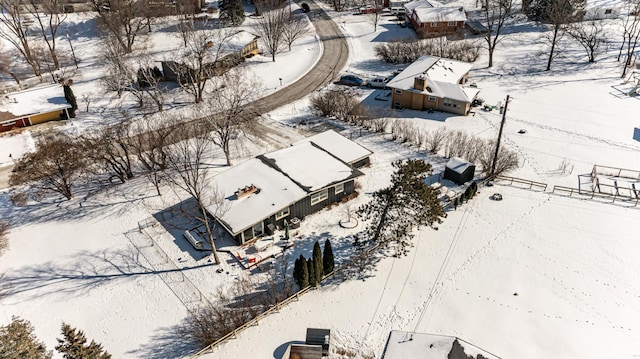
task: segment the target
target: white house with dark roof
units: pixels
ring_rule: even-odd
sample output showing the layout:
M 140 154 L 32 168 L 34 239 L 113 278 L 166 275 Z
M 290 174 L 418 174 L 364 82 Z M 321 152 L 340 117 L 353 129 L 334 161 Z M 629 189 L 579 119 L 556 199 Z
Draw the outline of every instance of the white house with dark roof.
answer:
M 463 115 L 468 115 L 472 103 L 479 93 L 479 89 L 469 86 L 465 86 L 469 72 L 473 65 L 469 63 L 443 58 L 425 55 L 421 57 L 390 81 L 386 86 L 392 90 L 392 107 L 397 109 L 406 108 L 417 110 L 426 110 L 431 109 Z
M 389 335 L 384 351 L 381 358 L 384 359 L 488 359 L 500 359 L 499 357 L 464 340 L 456 337 L 450 336 L 431 334 L 399 331 L 393 330 Z
M 314 141 L 314 136 L 283 149 L 259 156 L 239 164 L 214 177 L 213 182 L 217 191 L 224 197 L 223 203 L 209 209 L 210 213 L 232 237 L 241 244 L 271 232 L 277 228 L 283 228 L 285 220 L 290 222 L 293 218 L 302 219 L 306 216 L 320 210 L 330 204 L 351 198 L 355 190 L 355 179 L 365 174 L 340 158 L 364 160 L 364 153 L 372 153 L 331 130 L 334 134 L 319 134 L 315 139 L 325 144 L 321 146 Z M 334 142 L 326 140 L 333 137 Z

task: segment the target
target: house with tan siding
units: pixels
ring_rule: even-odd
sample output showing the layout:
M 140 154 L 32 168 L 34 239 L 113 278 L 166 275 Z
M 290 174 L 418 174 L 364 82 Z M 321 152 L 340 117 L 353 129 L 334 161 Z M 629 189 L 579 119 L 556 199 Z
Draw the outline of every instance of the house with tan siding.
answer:
M 449 59 L 425 55 L 414 62 L 389 82 L 386 86 L 391 89 L 392 99 L 392 107 L 396 109 L 435 110 L 462 115 L 468 115 L 473 101 L 477 96 L 480 90 L 475 87 L 465 86 L 472 64 Z

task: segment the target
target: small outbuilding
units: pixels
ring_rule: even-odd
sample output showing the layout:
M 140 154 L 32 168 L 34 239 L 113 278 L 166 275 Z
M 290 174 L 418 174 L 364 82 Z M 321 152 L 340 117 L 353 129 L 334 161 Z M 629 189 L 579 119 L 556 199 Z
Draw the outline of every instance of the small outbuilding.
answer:
M 475 174 L 475 166 L 474 164 L 457 157 L 453 157 L 446 163 L 444 174 L 444 178 L 450 180 L 459 185 L 461 185 L 473 179 Z
M 317 345 L 322 347 L 322 355 L 327 356 L 329 351 L 330 337 L 330 329 L 307 328 L 305 344 L 310 345 Z

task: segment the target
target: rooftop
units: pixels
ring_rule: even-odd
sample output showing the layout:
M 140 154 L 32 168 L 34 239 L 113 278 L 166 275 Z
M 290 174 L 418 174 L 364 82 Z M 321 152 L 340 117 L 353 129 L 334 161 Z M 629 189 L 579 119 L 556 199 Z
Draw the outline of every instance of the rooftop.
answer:
M 71 107 L 65 100 L 62 86 L 58 84 L 52 84 L 33 88 L 3 95 L 4 101 L 0 101 L 0 112 L 7 112 L 12 114 L 13 118 L 65 109 Z
M 313 142 L 323 149 L 346 163 L 351 164 L 372 154 L 371 151 L 348 139 L 332 130 L 329 130 L 324 132 L 314 135 L 303 140 L 297 143 L 309 142 Z
M 445 358 L 454 359 L 498 359 L 500 358 L 487 352 L 465 341 L 455 337 L 439 335 L 398 331 L 393 330 L 390 334 L 382 358 L 385 359 L 441 359 Z

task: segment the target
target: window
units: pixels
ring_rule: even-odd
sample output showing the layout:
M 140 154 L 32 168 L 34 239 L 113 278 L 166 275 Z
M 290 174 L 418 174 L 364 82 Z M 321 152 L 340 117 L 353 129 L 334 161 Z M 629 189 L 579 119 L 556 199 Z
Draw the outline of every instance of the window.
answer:
M 436 97 L 434 96 L 429 96 L 428 99 L 429 101 L 434 102 L 436 101 Z
M 340 183 L 340 184 L 335 185 L 334 189 L 335 193 L 336 194 L 344 192 L 344 183 Z
M 452 107 L 457 108 L 461 107 L 460 106 L 460 105 L 456 103 L 449 99 L 445 98 L 443 102 L 444 106 Z
M 612 9 L 606 9 L 605 12 L 605 14 L 612 14 Z
M 329 190 L 325 189 L 311 195 L 311 205 L 314 205 L 319 203 L 327 199 L 328 197 L 328 191 Z
M 394 108 L 397 109 L 401 109 L 401 106 L 400 102 L 394 102 Z
M 448 26 L 456 26 L 457 24 L 457 22 L 455 21 L 448 21 Z
M 276 220 L 278 220 L 285 217 L 289 216 L 290 213 L 289 208 L 290 207 L 288 207 L 276 213 Z
M 437 27 L 438 25 L 438 23 L 436 22 L 431 22 L 430 25 L 432 27 Z
M 402 90 L 398 89 L 396 89 L 394 90 L 395 94 L 399 94 L 398 95 L 402 94 Z

